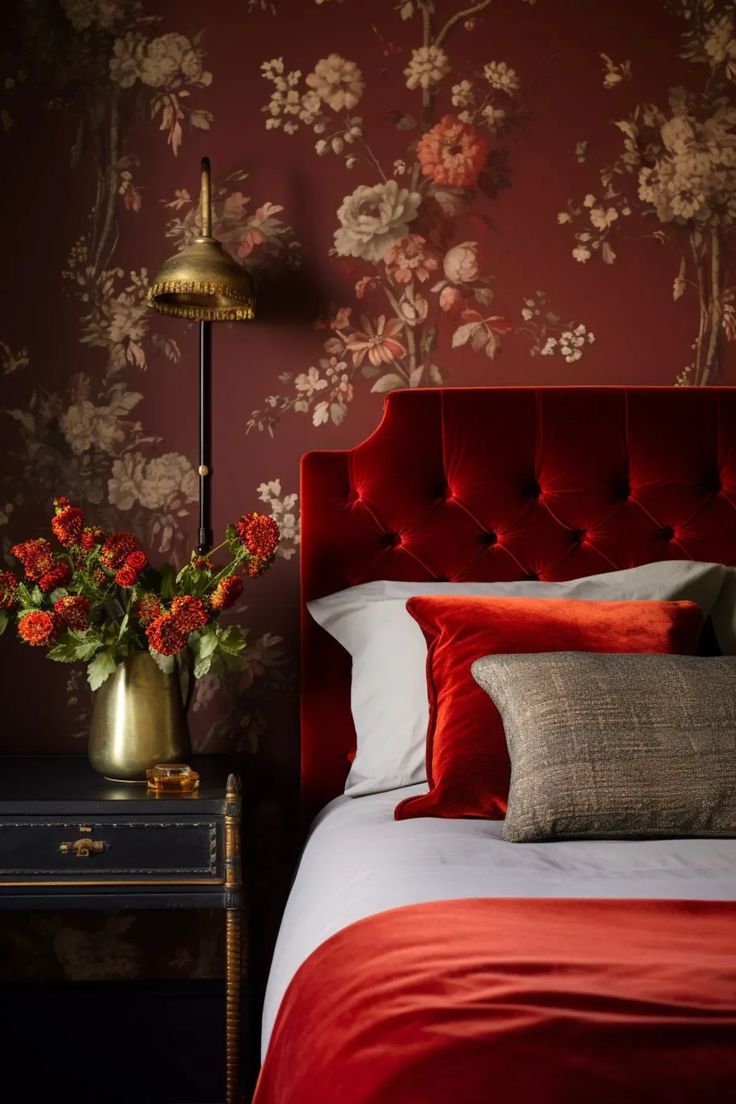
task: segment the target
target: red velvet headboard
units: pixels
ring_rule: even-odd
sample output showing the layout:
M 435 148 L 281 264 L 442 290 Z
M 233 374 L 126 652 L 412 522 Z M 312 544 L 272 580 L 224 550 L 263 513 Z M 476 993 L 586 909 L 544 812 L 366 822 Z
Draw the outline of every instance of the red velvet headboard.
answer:
M 302 602 L 369 580 L 511 580 L 527 578 L 563 580 L 663 559 L 736 562 L 736 388 L 601 388 L 460 388 L 393 392 L 387 397 L 382 423 L 369 439 L 349 451 L 308 453 L 302 458 Z M 343 788 L 355 736 L 349 706 L 350 658 L 312 619 L 302 607 L 301 763 L 304 810 L 309 815 Z

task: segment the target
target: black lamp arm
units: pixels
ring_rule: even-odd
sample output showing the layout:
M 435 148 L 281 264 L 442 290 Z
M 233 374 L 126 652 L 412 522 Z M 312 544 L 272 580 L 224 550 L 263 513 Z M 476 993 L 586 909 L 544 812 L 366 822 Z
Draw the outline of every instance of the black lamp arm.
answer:
M 212 344 L 211 321 L 200 321 L 199 326 L 199 463 L 198 467 L 199 483 L 199 520 L 197 552 L 204 556 L 212 546 L 213 540 L 211 516 L 211 495 L 210 491 L 211 465 L 212 420 L 211 401 Z

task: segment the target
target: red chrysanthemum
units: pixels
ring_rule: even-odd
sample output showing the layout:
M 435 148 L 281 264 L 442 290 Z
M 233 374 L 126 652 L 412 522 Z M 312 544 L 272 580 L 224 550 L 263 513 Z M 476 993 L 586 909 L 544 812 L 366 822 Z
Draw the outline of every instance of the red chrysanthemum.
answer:
M 187 644 L 187 633 L 183 631 L 173 614 L 169 613 L 164 613 L 149 623 L 146 629 L 146 634 L 150 647 L 161 655 L 168 656 L 180 653 Z
M 97 546 L 102 544 L 105 538 L 105 531 L 95 525 L 90 527 L 85 527 L 82 534 L 80 542 L 82 548 L 87 551 L 91 551 Z
M 103 587 L 107 584 L 108 578 L 105 573 L 101 568 L 96 568 L 92 573 L 92 579 L 98 586 Z
M 89 611 L 89 603 L 86 597 L 79 595 L 70 595 L 59 598 L 54 604 L 54 611 L 62 622 L 70 628 L 82 631 L 86 630 L 90 626 Z
M 220 581 L 217 586 L 210 600 L 210 604 L 214 609 L 223 610 L 232 606 L 243 591 L 243 582 L 241 578 L 234 575 L 230 575 Z
M 84 516 L 82 510 L 69 504 L 65 498 L 55 500 L 54 505 L 57 512 L 50 522 L 52 531 L 61 544 L 67 548 L 79 544 L 84 528 Z
M 470 124 L 462 122 L 457 116 L 447 114 L 423 136 L 417 145 L 417 153 L 423 174 L 437 184 L 463 188 L 472 187 L 476 182 L 480 171 L 489 153 L 491 143 Z
M 180 629 L 188 635 L 197 629 L 202 628 L 207 624 L 208 618 L 206 606 L 203 600 L 190 595 L 186 595 L 173 598 L 171 604 L 171 613 Z
M 235 525 L 236 532 L 241 542 L 248 552 L 258 563 L 256 574 L 262 573 L 274 558 L 279 543 L 280 533 L 278 526 L 272 517 L 255 513 L 244 514 Z M 253 573 L 247 568 L 248 575 Z
M 126 559 L 126 565 L 132 568 L 140 574 L 146 567 L 148 563 L 148 560 L 144 552 L 140 550 L 136 550 L 128 555 Z
M 21 638 L 31 646 L 45 646 L 51 643 L 60 630 L 61 624 L 56 616 L 45 611 L 34 611 L 21 618 L 18 625 L 18 631 Z
M 137 610 L 137 615 L 141 624 L 145 626 L 155 619 L 161 616 L 163 612 L 161 602 L 157 595 L 150 592 L 146 592 L 141 597 L 138 603 Z
M 57 561 L 44 573 L 38 581 L 39 588 L 45 593 L 50 592 L 59 587 L 65 586 L 71 580 L 71 569 L 67 563 L 62 561 Z
M 0 572 L 0 610 L 6 610 L 10 609 L 16 604 L 17 596 L 18 579 L 12 572 L 4 570 Z
M 135 537 L 127 532 L 112 532 L 103 543 L 100 555 L 101 561 L 109 568 L 116 569 L 122 565 L 128 556 L 137 549 L 137 542 Z
M 192 556 L 192 567 L 198 570 L 212 570 L 215 566 L 213 561 L 203 556 Z
M 120 586 L 127 589 L 132 587 L 137 583 L 139 575 L 137 571 L 126 563 L 116 572 L 114 579 L 115 583 Z
M 51 544 L 44 538 L 36 538 L 13 546 L 10 551 L 22 563 L 26 576 L 34 581 L 39 579 L 54 565 L 54 554 Z

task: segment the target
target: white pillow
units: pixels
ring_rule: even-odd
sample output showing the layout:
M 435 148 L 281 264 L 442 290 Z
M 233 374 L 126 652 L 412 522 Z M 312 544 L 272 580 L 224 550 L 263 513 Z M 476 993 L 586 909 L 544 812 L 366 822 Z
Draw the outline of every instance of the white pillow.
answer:
M 560 583 L 536 581 L 492 583 L 403 582 L 377 581 L 349 588 L 307 603 L 310 615 L 352 655 L 351 706 L 358 746 L 346 783 L 345 793 L 354 796 L 390 790 L 426 780 L 425 747 L 428 718 L 426 679 L 426 645 L 421 629 L 405 609 L 407 599 L 416 595 L 448 595 L 558 597 L 614 601 L 632 599 L 693 600 L 709 615 L 715 606 L 729 570 L 720 564 L 706 564 L 689 561 L 665 561 Z M 731 640 L 735 640 L 732 600 L 730 615 L 713 619 L 724 651 L 729 622 Z

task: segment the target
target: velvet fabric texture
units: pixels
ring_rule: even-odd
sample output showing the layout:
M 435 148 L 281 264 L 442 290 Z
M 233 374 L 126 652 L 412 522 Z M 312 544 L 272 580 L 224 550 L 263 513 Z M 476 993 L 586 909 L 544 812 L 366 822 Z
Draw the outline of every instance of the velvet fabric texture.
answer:
M 469 899 L 414 905 L 377 914 L 349 926 L 327 940 L 302 965 L 283 998 L 253 1104 L 474 1104 L 495 1100 L 520 1104 L 651 1104 L 720 1104 L 731 1097 L 736 1077 L 736 904 L 729 902 L 552 899 Z
M 736 388 L 520 387 L 397 391 L 387 397 L 383 422 L 368 439 L 351 450 L 308 453 L 302 461 L 302 602 L 376 579 L 439 581 L 565 580 L 671 558 L 734 564 L 736 555 Z M 350 656 L 302 610 L 301 769 L 304 819 L 308 821 L 326 801 L 343 791 L 355 735 L 350 709 Z
M 427 669 L 429 720 L 427 739 L 427 773 L 430 792 L 400 801 L 395 810 L 396 820 L 422 816 L 502 819 L 506 814 L 511 768 L 501 716 L 494 703 L 474 679 L 470 670 L 475 661 L 487 655 L 554 652 L 655 653 L 691 654 L 697 650 L 703 614 L 695 603 L 634 601 L 612 602 L 560 599 L 491 598 L 426 596 L 409 599 L 407 609 L 422 629 L 428 644 Z

